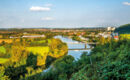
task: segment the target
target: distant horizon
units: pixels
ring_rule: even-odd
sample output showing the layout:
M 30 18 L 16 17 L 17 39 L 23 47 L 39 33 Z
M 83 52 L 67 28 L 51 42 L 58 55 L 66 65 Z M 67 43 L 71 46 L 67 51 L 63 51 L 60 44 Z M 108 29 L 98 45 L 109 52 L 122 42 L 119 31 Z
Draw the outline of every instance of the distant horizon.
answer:
M 85 28 L 83 29 L 90 28 L 104 28 L 111 27 L 115 27 L 115 26 L 99 26 L 95 27 L 71 27 L 67 28 L 63 27 L 52 27 L 54 28 L 48 27 L 23 27 L 19 28 L 21 27 L 16 28 L 18 27 L 14 28 L 16 27 L 6 28 L 1 28 L 0 26 L 0 29 L 78 29 Z M 117 29 L 117 27 L 121 27 L 120 26 L 116 26 Z
M 16 27 L 0 27 L 0 29 L 22 29 L 35 28 L 37 29 L 42 28 L 53 28 L 51 29 L 56 28 L 60 28 L 58 29 L 62 28 L 60 29 L 65 28 L 103 28 L 112 27 L 116 27 L 116 28 L 121 26 L 121 25 L 126 25 L 124 24 L 118 25 L 114 25 L 102 26 L 90 26 L 92 27 L 88 26 L 86 26 L 82 27 L 84 26 L 78 27 L 66 27 L 68 26 L 64 27 L 41 27 L 43 26 L 37 27 L 39 26 L 35 27 L 18 27 L 20 26 Z M 130 24 L 130 23 L 126 23 L 129 24 Z

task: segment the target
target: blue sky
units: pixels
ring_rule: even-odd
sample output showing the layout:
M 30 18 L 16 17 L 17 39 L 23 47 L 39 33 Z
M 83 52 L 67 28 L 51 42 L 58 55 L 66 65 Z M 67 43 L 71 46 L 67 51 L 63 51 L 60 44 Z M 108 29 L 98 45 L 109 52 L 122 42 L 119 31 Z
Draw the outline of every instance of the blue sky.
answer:
M 109 26 L 116 26 L 124 24 L 130 23 L 130 0 L 0 0 L 0 28 L 31 28 L 47 27 L 52 28 L 56 27 L 61 28 L 68 28 L 73 27 L 71 28 L 78 27 L 90 27 Z

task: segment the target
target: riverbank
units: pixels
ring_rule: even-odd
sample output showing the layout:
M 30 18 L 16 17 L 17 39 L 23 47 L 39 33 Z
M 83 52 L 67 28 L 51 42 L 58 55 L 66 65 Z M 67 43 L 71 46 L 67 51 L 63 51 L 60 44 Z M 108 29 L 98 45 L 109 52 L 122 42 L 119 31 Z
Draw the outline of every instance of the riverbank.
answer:
M 42 79 L 47 80 L 59 80 L 63 79 L 64 80 L 79 80 L 81 79 L 86 80 L 90 79 L 91 80 L 108 80 L 112 79 L 119 80 L 119 79 L 124 80 L 128 80 L 130 79 L 129 76 L 130 65 L 129 60 L 130 56 L 128 52 L 130 51 L 129 46 L 130 48 L 130 41 L 128 40 L 123 40 L 121 41 L 113 41 L 111 45 L 111 43 L 108 43 L 103 45 L 99 45 L 95 47 L 92 51 L 92 54 L 89 56 L 86 55 L 86 53 L 82 54 L 81 58 L 79 60 L 75 61 L 73 57 L 69 55 L 68 56 L 64 56 L 63 58 L 59 60 L 55 63 L 53 68 L 46 74 L 43 77 L 42 75 Z

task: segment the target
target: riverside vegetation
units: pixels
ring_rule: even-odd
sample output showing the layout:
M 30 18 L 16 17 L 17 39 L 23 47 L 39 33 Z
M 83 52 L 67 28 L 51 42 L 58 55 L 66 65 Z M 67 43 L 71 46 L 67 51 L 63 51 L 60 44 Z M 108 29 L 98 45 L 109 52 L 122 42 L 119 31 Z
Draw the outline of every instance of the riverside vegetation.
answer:
M 21 72 L 22 70 L 22 74 L 19 73 L 19 75 L 21 75 L 26 74 L 18 79 L 23 80 L 112 80 L 129 80 L 130 78 L 130 61 L 129 63 L 130 57 L 130 40 L 128 39 L 124 39 L 122 40 L 116 41 L 112 40 L 104 44 L 99 44 L 92 50 L 91 55 L 87 55 L 87 53 L 84 53 L 79 60 L 75 61 L 73 57 L 69 55 L 61 57 L 61 58 L 54 61 L 53 63 L 53 67 L 47 72 L 43 74 L 41 74 L 41 69 L 36 67 L 35 58 L 31 58 L 35 56 L 32 54 L 29 55 L 29 59 L 27 59 L 27 61 L 26 68 L 24 65 L 20 66 L 19 67 L 17 63 L 16 62 L 14 67 L 8 67 L 7 69 L 2 67 L 1 68 L 1 79 L 5 80 L 9 78 L 14 79 L 9 76 L 15 76 L 15 74 L 18 78 L 18 72 Z M 50 61 L 55 59 L 51 58 L 47 58 L 48 62 L 52 62 Z M 10 72 L 14 71 L 13 72 L 13 73 Z M 16 80 L 16 77 L 15 78 Z
M 61 40 L 50 37 L 51 38 L 45 37 L 47 38 L 20 38 L 19 40 L 17 39 L 12 39 L 12 43 L 1 42 L 0 47 L 0 80 L 17 80 L 21 79 L 25 77 L 29 77 L 35 74 L 40 73 L 45 69 L 54 61 L 58 58 L 59 58 L 67 54 L 68 51 L 66 43 L 63 43 Z
M 120 40 L 116 40 L 105 38 L 107 39 L 103 38 L 97 39 L 93 38 L 90 40 L 99 42 L 91 52 L 91 55 L 86 55 L 88 54 L 84 52 L 78 60 L 75 60 L 73 56 L 69 55 L 64 55 L 66 54 L 68 50 L 67 45 L 60 40 L 52 37 L 56 34 L 53 34 L 48 32 L 44 34 L 46 34 L 46 38 L 26 39 L 28 38 L 16 39 L 8 39 L 12 41 L 7 41 L 3 42 L 3 39 L 0 43 L 0 79 L 3 80 L 130 80 L 130 61 L 129 63 L 130 57 L 130 40 L 127 36 L 123 37 L 125 35 L 129 35 L 128 33 L 124 33 L 117 29 L 116 31 L 120 33 L 121 35 L 119 39 Z M 44 73 L 43 70 L 49 67 L 50 69 L 48 71 Z M 81 41 L 80 40 L 79 38 L 74 36 L 73 39 Z M 127 30 L 129 29 L 124 29 Z
M 130 78 L 130 61 L 129 63 L 130 57 L 130 40 L 122 40 L 118 41 L 111 41 L 107 43 L 102 45 L 102 44 L 97 45 L 93 50 L 92 49 L 91 55 L 88 56 L 85 52 L 78 61 L 75 61 L 73 57 L 69 55 L 67 56 L 65 56 L 60 59 L 55 61 L 54 66 L 52 69 L 45 74 L 39 78 L 38 77 L 38 74 L 32 77 L 28 78 L 29 79 L 35 79 L 37 77 L 39 80 L 129 80 Z

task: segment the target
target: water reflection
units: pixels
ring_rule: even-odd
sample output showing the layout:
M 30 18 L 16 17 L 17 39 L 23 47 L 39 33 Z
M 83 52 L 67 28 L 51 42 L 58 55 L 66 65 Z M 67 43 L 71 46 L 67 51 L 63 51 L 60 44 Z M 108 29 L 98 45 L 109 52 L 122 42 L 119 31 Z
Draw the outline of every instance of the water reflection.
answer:
M 58 38 L 64 42 L 67 43 L 69 49 L 82 48 L 86 47 L 85 46 L 85 44 L 68 44 L 72 42 L 75 43 L 79 42 L 77 41 L 75 41 L 67 37 L 57 36 L 53 37 L 56 38 Z M 72 55 L 75 59 L 76 60 L 78 60 L 83 53 L 83 52 L 87 52 L 89 56 L 91 50 L 69 50 L 68 53 L 68 55 Z M 43 71 L 42 75 L 44 75 L 44 73 L 49 71 L 52 67 L 52 64 L 50 67 L 44 70 Z M 90 48 L 89 44 L 88 46 L 87 44 L 87 48 Z
M 54 37 L 57 38 L 58 38 L 64 42 L 67 43 L 69 49 L 83 48 L 85 47 L 85 44 L 68 44 L 71 43 L 78 43 L 78 41 L 75 41 L 67 37 L 57 36 Z M 91 50 L 69 50 L 68 53 L 68 55 L 72 55 L 75 59 L 76 60 L 78 60 L 83 53 L 83 52 L 87 52 L 89 55 Z M 87 44 L 87 48 L 90 48 L 89 44 L 88 46 Z

